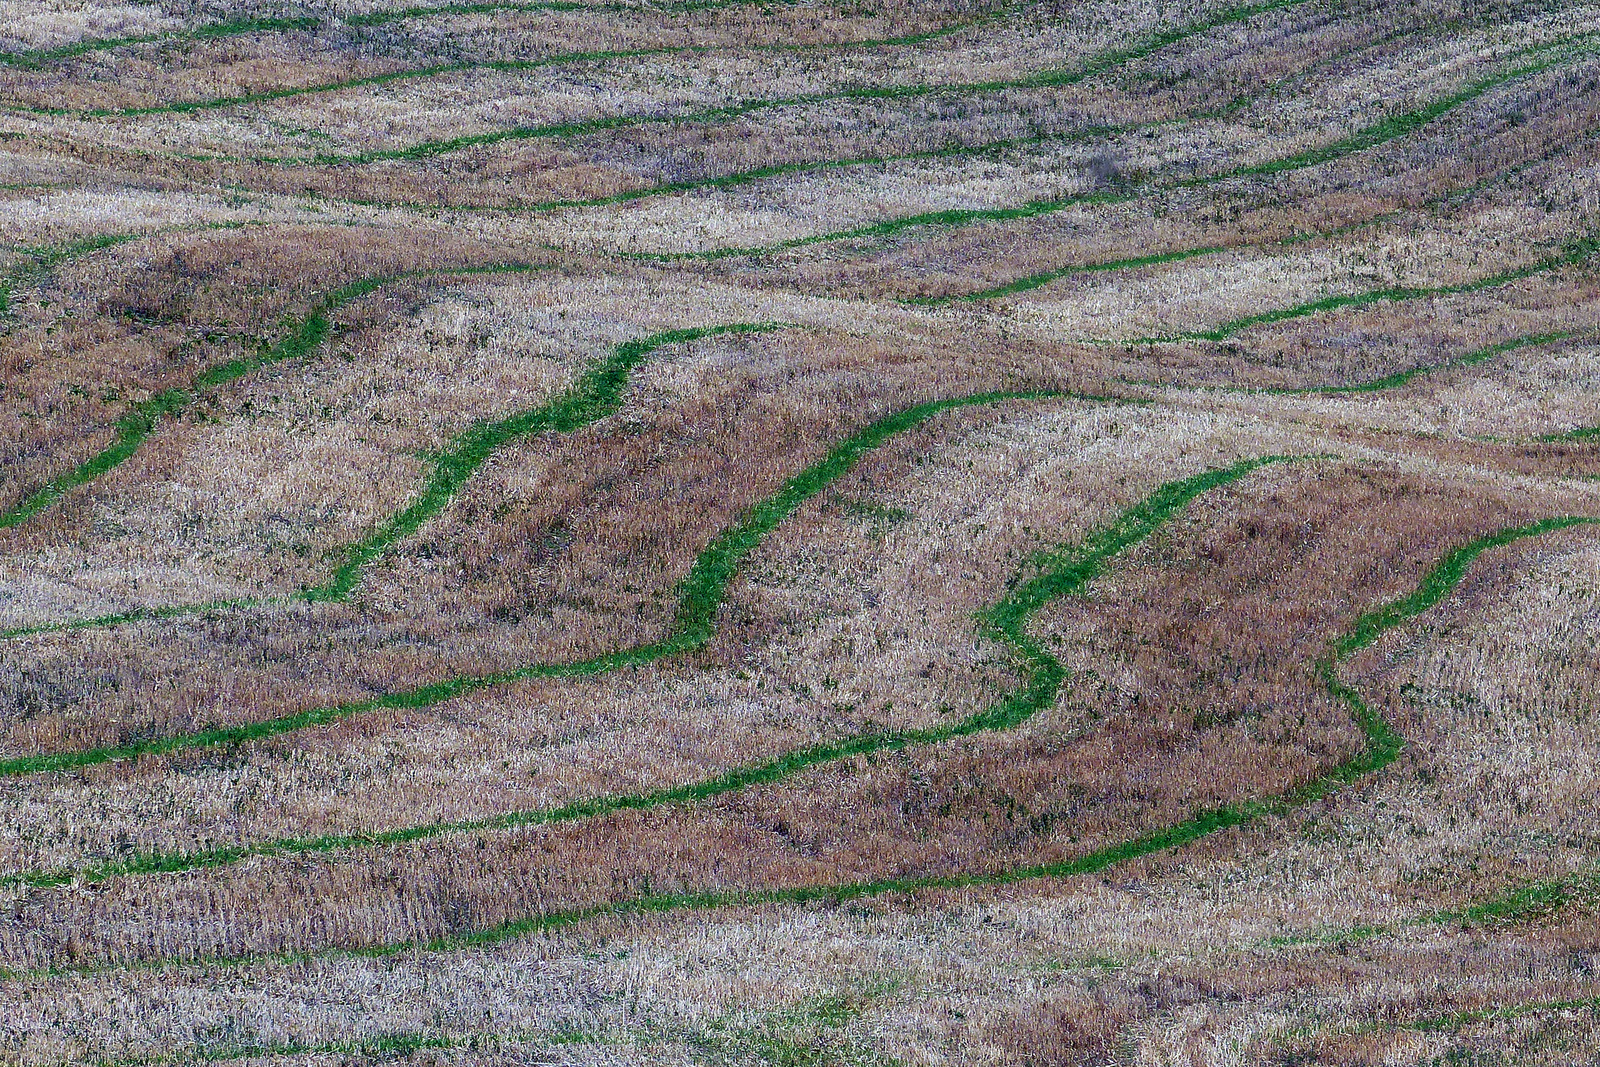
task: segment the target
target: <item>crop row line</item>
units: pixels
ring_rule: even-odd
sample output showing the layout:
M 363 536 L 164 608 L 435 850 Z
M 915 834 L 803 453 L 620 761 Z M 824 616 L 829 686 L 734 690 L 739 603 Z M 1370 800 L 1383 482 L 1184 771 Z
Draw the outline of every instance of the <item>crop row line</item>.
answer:
M 765 8 L 796 5 L 800 0 L 667 0 L 646 4 L 604 2 L 586 3 L 573 0 L 501 0 L 493 2 L 426 5 L 387 11 L 381 10 L 342 17 L 336 21 L 348 27 L 365 28 L 431 17 L 523 11 L 634 13 L 653 11 L 686 12 L 741 6 L 759 6 Z M 209 23 L 170 33 L 84 39 L 53 48 L 0 53 L 0 64 L 28 69 L 90 53 L 138 45 L 188 41 L 205 41 L 261 33 L 312 32 L 334 22 L 316 16 L 236 19 Z
M 659 262 L 704 261 L 735 257 L 760 257 L 819 244 L 889 237 L 907 230 L 926 227 L 957 228 L 983 222 L 1005 222 L 1039 217 L 1086 205 L 1132 201 L 1161 188 L 1183 189 L 1216 185 L 1244 178 L 1268 177 L 1352 156 L 1401 137 L 1511 81 L 1542 72 L 1573 58 L 1572 51 L 1584 56 L 1600 51 L 1600 44 L 1586 34 L 1587 45 L 1553 57 L 1509 69 L 1414 111 L 1390 116 L 1332 144 L 1284 158 L 1177 181 L 1166 187 L 1160 184 L 1037 200 L 1010 207 L 942 210 L 914 214 L 848 228 L 752 246 L 732 246 L 698 251 L 655 253 L 625 252 L 600 252 L 615 258 Z M 562 246 L 550 245 L 552 250 L 573 251 Z M 1217 249 L 1206 247 L 1201 254 Z
M 125 108 L 95 109 L 47 108 L 5 104 L 7 110 L 30 114 L 69 116 L 80 119 L 145 117 L 166 114 L 182 114 L 267 103 L 358 88 L 371 88 L 412 80 L 429 80 L 458 72 L 515 73 L 590 63 L 599 64 L 621 60 L 738 52 L 762 54 L 804 53 L 906 47 L 929 43 L 1004 18 L 1032 1 L 1022 0 L 986 14 L 953 21 L 930 30 L 884 38 L 851 41 L 751 43 L 728 45 L 668 45 L 641 48 L 577 51 L 532 59 L 465 61 L 392 71 L 305 86 L 279 88 L 236 95 Z
M 467 949 L 601 917 L 782 904 L 838 903 L 879 895 L 997 886 L 1099 872 L 1127 860 L 1186 845 L 1221 830 L 1288 813 L 1383 769 L 1397 758 L 1404 743 L 1400 733 L 1339 676 L 1339 665 L 1387 633 L 1439 604 L 1457 587 L 1481 554 L 1528 538 L 1600 522 L 1590 516 L 1559 516 L 1486 534 L 1445 553 L 1410 592 L 1358 617 L 1332 644 L 1316 666 L 1329 693 L 1350 710 L 1365 739 L 1364 749 L 1323 774 L 1280 795 L 1199 811 L 1183 821 L 1064 862 L 1024 866 L 1001 871 L 763 889 L 652 894 L 585 907 L 545 912 L 479 930 L 358 948 L 153 961 L 138 966 L 351 956 L 387 956 L 412 951 L 439 952 Z M 980 617 L 985 631 L 1008 646 L 1024 678 L 1020 688 L 979 714 L 945 728 L 863 736 L 744 768 L 662 799 L 617 797 L 573 808 L 567 818 L 583 818 L 609 811 L 701 799 L 744 786 L 789 776 L 816 763 L 872 750 L 938 743 L 981 731 L 1012 729 L 1055 701 L 1067 676 L 1064 668 L 1025 630 L 1035 611 L 1055 599 L 1082 592 L 1116 554 L 1147 537 L 1203 492 L 1240 480 L 1262 466 L 1295 458 L 1268 455 L 1164 485 L 1083 541 L 1034 558 L 1035 571 Z M 763 534 L 892 435 L 950 408 L 1047 394 L 985 394 L 922 404 L 875 423 L 843 443 L 712 543 L 684 584 L 677 633 L 660 644 L 588 660 L 553 672 L 534 668 L 540 676 L 602 673 L 703 644 L 714 626 L 713 613 L 735 566 Z M 119 964 L 54 968 L 48 973 L 102 970 Z M 438 700 L 466 691 L 467 687 L 437 686 Z M 527 823 L 553 821 L 547 813 Z M 238 858 L 219 856 L 212 866 Z M 352 838 L 337 847 L 366 843 Z M 511 671 L 500 679 L 530 675 Z M 395 843 L 374 837 L 370 844 Z
M 1036 88 L 1067 87 L 1151 54 L 1183 39 L 1269 11 L 1304 4 L 1311 0 L 1267 0 L 1261 3 L 1231 8 L 1196 23 L 1147 36 L 1138 44 L 1106 51 L 1073 66 L 1047 70 L 1015 78 L 966 83 L 925 83 L 891 86 L 861 86 L 781 97 L 768 97 L 695 110 L 676 115 L 622 115 L 516 127 L 413 144 L 408 147 L 351 153 L 324 153 L 303 157 L 233 157 L 215 154 L 191 154 L 180 157 L 189 160 L 281 166 L 328 166 L 429 158 L 470 148 L 531 139 L 550 139 L 661 123 L 676 124 L 717 122 L 766 110 L 852 100 L 897 100 L 942 95 L 970 95 Z

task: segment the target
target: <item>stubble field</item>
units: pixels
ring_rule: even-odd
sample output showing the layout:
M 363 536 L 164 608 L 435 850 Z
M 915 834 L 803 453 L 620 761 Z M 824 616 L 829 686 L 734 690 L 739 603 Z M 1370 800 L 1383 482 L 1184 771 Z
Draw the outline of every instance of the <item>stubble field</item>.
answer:
M 1182 0 L 1172 3 L 831 0 L 0 2 L 0 1064 L 86 1063 L 1459 1065 L 1600 1063 L 1600 33 L 1600 7 L 1562 0 Z

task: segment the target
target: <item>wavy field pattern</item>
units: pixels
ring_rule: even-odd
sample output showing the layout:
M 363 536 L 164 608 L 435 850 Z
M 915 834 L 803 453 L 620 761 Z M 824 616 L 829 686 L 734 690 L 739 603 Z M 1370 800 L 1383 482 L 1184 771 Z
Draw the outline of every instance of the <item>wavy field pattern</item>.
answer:
M 0 1061 L 25 1065 L 211 1063 L 958 1064 L 1575 1064 L 1600 1058 L 1600 714 L 1600 10 L 1567 0 L 1182 2 L 568 0 L 313 5 L 17 2 L 0 32 L 0 181 L 9 250 L 0 271 L 0 874 Z

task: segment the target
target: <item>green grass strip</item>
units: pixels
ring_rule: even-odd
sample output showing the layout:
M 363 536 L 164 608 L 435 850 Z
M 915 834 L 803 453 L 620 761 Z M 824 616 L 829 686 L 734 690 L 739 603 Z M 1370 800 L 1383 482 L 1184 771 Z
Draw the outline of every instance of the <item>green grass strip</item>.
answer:
M 663 46 L 632 49 L 580 51 L 527 60 L 486 60 L 439 64 L 423 68 L 401 70 L 302 87 L 290 87 L 237 95 L 130 108 L 74 111 L 66 109 L 29 108 L 30 113 L 71 115 L 79 118 L 138 117 L 165 114 L 181 114 L 259 104 L 306 96 L 469 72 L 502 73 L 526 72 L 562 66 L 642 58 L 739 52 L 779 54 L 904 47 L 932 42 L 1004 17 L 1023 5 L 1015 4 L 982 16 L 958 20 L 934 29 L 887 38 L 836 42 L 751 44 L 722 46 L 706 45 Z
M 906 152 L 769 165 L 712 177 L 659 183 L 621 192 L 592 197 L 550 200 L 504 206 L 465 204 L 442 205 L 422 202 L 333 197 L 318 193 L 304 194 L 335 204 L 387 209 L 406 208 L 478 213 L 535 213 L 565 209 L 606 206 L 672 194 L 735 187 L 775 177 L 895 163 L 1000 154 L 1006 151 L 1058 142 L 1068 142 L 1120 135 L 1226 116 L 1245 107 L 1257 97 L 1241 96 L 1225 105 L 1181 117 L 1131 123 L 1084 126 L 1062 131 L 968 143 L 954 140 L 937 148 Z M 668 259 L 681 258 L 674 254 L 645 255 L 635 258 Z M 1366 46 L 1358 46 L 1329 58 L 1338 58 Z M 1279 82 L 1277 88 L 1291 81 L 1288 77 Z M 695 256 L 703 253 L 685 253 L 680 256 Z
M 25 68 L 36 68 L 46 63 L 76 57 L 87 53 L 135 45 L 180 40 L 207 40 L 255 33 L 305 31 L 315 30 L 322 24 L 320 19 L 308 17 L 295 18 L 256 18 L 232 20 L 205 25 L 177 33 L 103 38 L 90 38 L 54 48 L 17 52 L 0 52 L 0 64 Z
M 1037 879 L 1097 873 L 1124 861 L 1189 844 L 1219 830 L 1246 824 L 1266 815 L 1287 813 L 1391 764 L 1405 743 L 1396 730 L 1336 675 L 1341 662 L 1442 601 L 1457 587 L 1474 561 L 1486 551 L 1559 530 L 1600 523 L 1591 516 L 1564 516 L 1498 531 L 1453 549 L 1423 576 L 1416 590 L 1361 616 L 1335 643 L 1318 668 L 1331 694 L 1349 706 L 1366 739 L 1365 749 L 1326 774 L 1279 797 L 1204 810 L 1179 823 L 1064 862 L 1020 867 L 1003 871 L 909 877 L 775 889 L 653 894 L 581 908 L 547 912 L 481 930 L 432 939 L 304 952 L 151 961 L 131 966 L 146 968 L 194 964 L 235 965 L 264 960 L 290 961 L 332 957 L 386 957 L 414 951 L 449 952 L 496 943 L 601 917 L 779 904 L 835 904 L 878 895 L 1007 885 Z M 1084 542 L 1037 558 L 1038 573 L 1022 582 L 982 617 L 987 630 L 1009 643 L 1028 677 L 1020 689 L 979 716 L 999 728 L 1024 720 L 1028 703 L 1054 699 L 1066 672 L 1024 629 L 1032 612 L 1053 598 L 1077 592 L 1102 569 L 1111 554 L 1147 535 L 1206 487 L 1228 483 L 1261 466 L 1291 457 L 1264 457 L 1167 485 Z M 91 965 L 9 973 L 9 978 L 114 969 L 123 965 Z M 990 402 L 980 398 L 964 398 L 944 405 Z M 890 421 L 885 419 L 851 440 L 859 440 Z
M 1086 140 L 1184 122 L 1190 119 L 1168 119 L 1129 124 L 1087 126 L 1064 131 L 970 143 L 952 141 L 937 148 L 907 152 L 769 165 L 712 177 L 660 183 L 595 197 L 548 200 L 504 206 L 426 204 L 421 202 L 389 201 L 326 196 L 316 193 L 303 194 L 336 205 L 391 209 L 424 209 L 463 213 L 538 213 L 575 208 L 602 207 L 672 194 L 732 188 L 776 177 L 906 162 L 1001 154 L 1005 151 L 1050 143 Z M 675 258 L 672 253 L 655 257 L 643 253 L 634 258 Z
M 27 261 L 12 268 L 0 284 L 0 316 L 9 312 L 9 293 L 13 286 L 36 283 L 44 274 L 63 263 L 102 249 L 145 238 L 154 234 L 146 233 L 100 234 L 56 244 L 13 248 L 13 252 Z M 229 222 L 208 224 L 200 228 L 208 229 L 241 228 L 244 223 Z
M 514 440 L 544 432 L 569 433 L 618 411 L 623 391 L 634 368 L 650 353 L 664 346 L 720 335 L 761 333 L 787 328 L 784 323 L 747 323 L 666 331 L 615 346 L 610 357 L 585 373 L 570 389 L 545 405 L 490 422 L 479 422 L 455 437 L 448 447 L 433 458 L 434 468 L 414 500 L 364 538 L 337 551 L 342 558 L 328 581 L 289 597 L 240 598 L 139 609 L 0 631 L 1 638 L 109 627 L 133 622 L 189 616 L 233 609 L 294 602 L 337 602 L 346 600 L 363 579 L 366 570 L 399 541 L 411 535 L 442 510 L 490 455 Z M 300 330 L 302 355 L 310 353 L 326 331 L 325 324 L 320 330 Z
M 1439 603 L 1461 582 L 1470 567 L 1482 553 L 1526 538 L 1583 525 L 1596 524 L 1600 519 L 1567 515 L 1509 528 L 1479 538 L 1450 551 L 1425 576 L 1415 591 L 1361 617 L 1334 646 L 1335 658 L 1341 660 L 1371 645 L 1385 632 L 1411 619 Z
M 1001 222 L 1044 216 L 1084 204 L 1122 202 L 1143 196 L 1149 190 L 1125 189 L 1034 201 L 1013 207 L 938 211 L 906 216 L 877 223 L 756 246 L 738 246 L 679 253 L 606 253 L 616 258 L 664 262 L 711 260 L 740 256 L 759 257 L 816 244 L 890 236 L 919 227 L 959 227 L 981 222 Z M 1407 115 L 1393 116 L 1357 135 L 1339 142 L 1334 155 L 1278 168 L 1273 173 L 1308 167 L 1385 143 L 1426 124 L 1423 120 L 1401 122 Z M 982 299 L 1035 288 L 1073 272 L 1098 269 L 1115 270 L 1189 258 L 1221 251 L 1220 247 L 1207 247 L 1068 269 L 1053 276 L 1041 275 L 1019 280 L 1014 290 L 1007 286 L 969 298 Z M 1473 89 L 1447 97 L 1448 107 L 1432 105 L 1409 114 L 1412 119 L 1426 114 L 1428 122 L 1500 85 L 1533 72 L 1544 70 L 1571 56 L 1563 56 L 1543 63 L 1520 67 L 1474 84 Z M 1258 168 L 1240 168 L 1173 184 L 1174 189 L 1221 183 L 1258 174 Z M 1150 343 L 1178 339 L 1206 339 L 1213 330 L 1170 338 L 1153 338 L 1123 343 Z M 1334 297 L 1319 311 L 1338 307 L 1365 297 Z M 1221 328 L 1236 330 L 1275 318 L 1244 319 Z M 1393 295 L 1418 294 L 1426 291 L 1397 288 L 1385 291 Z M 1246 102 L 1243 97 L 1215 113 L 1223 114 Z M 906 302 L 935 304 L 948 301 L 941 297 Z M 1568 46 L 1569 40 L 1548 46 L 1550 50 Z M 1593 45 L 1581 51 L 1593 51 L 1600 47 Z M 1372 295 L 1368 303 L 1384 298 Z
M 1068 396 L 1057 392 L 1007 392 L 982 394 L 920 404 L 875 422 L 834 447 L 821 461 L 790 479 L 775 495 L 753 506 L 733 525 L 721 533 L 700 554 L 677 590 L 678 604 L 670 632 L 663 640 L 571 662 L 533 664 L 497 673 L 461 676 L 364 700 L 325 706 L 235 727 L 222 727 L 75 752 L 48 753 L 0 761 L 0 776 L 13 776 L 90 766 L 106 762 L 212 746 L 240 744 L 340 720 L 379 709 L 428 707 L 470 692 L 530 678 L 593 676 L 632 666 L 640 666 L 702 647 L 714 635 L 716 615 L 738 566 L 761 539 L 811 497 L 853 469 L 863 457 L 893 436 L 949 409 L 1007 401 Z
M 801 0 L 670 0 L 666 2 L 639 4 L 613 3 L 583 3 L 570 0 L 498 0 L 498 2 L 483 2 L 429 6 L 425 5 L 389 11 L 375 11 L 343 18 L 344 25 L 362 28 L 440 16 L 453 17 L 464 15 L 545 11 L 649 14 L 653 12 L 683 13 L 743 6 L 759 6 L 765 8 L 795 6 Z
M 197 393 L 229 382 L 268 364 L 309 354 L 320 344 L 328 331 L 327 312 L 370 292 L 389 279 L 375 278 L 353 283 L 325 297 L 292 333 L 264 352 L 215 365 L 200 373 L 186 389 L 170 389 L 131 406 L 116 424 L 113 443 L 68 472 L 37 489 L 0 514 L 0 529 L 18 525 L 45 509 L 72 489 L 88 483 L 120 465 L 137 452 L 162 419 L 185 411 Z
M 1437 910 L 1410 917 L 1393 924 L 1373 924 L 1275 936 L 1262 941 L 1259 947 L 1272 948 L 1324 945 L 1362 941 L 1393 935 L 1406 928 L 1433 925 L 1468 925 L 1515 924 L 1552 914 L 1574 903 L 1595 901 L 1600 895 L 1600 873 L 1591 872 L 1585 875 L 1532 882 L 1510 888 L 1486 900 L 1460 908 Z
M 1268 389 L 1259 391 L 1277 395 L 1358 395 L 1402 387 L 1417 378 L 1444 370 L 1477 365 L 1512 351 L 1595 336 L 1594 330 L 1566 330 L 1525 335 L 1482 347 L 1450 360 L 1435 364 L 1417 366 L 1375 379 L 1351 385 L 1306 387 L 1287 389 Z
M 283 1041 L 195 1046 L 154 1054 L 107 1057 L 92 1061 L 74 1060 L 74 1064 L 90 1063 L 95 1067 L 157 1067 L 164 1064 L 205 1063 L 233 1060 L 315 1056 L 355 1057 L 385 1061 L 431 1050 L 504 1051 L 514 1046 L 534 1044 L 565 1045 L 603 1042 L 605 1035 L 558 1031 L 519 1031 L 451 1033 L 441 1032 L 397 1032 L 343 1041 L 317 1042 Z
M 1350 1035 L 1412 1031 L 1421 1032 L 1458 1031 L 1466 1027 L 1486 1022 L 1509 1021 L 1536 1015 L 1559 1013 L 1579 1013 L 1600 1014 L 1600 996 L 1536 1001 L 1485 1008 L 1463 1010 L 1408 1019 L 1383 1019 L 1332 1028 L 1333 1032 Z M 1446 1057 L 1433 1061 L 1438 1063 L 1477 1062 Z M 1316 1033 L 1316 1027 L 1301 1028 L 1301 1033 Z M 1280 1044 L 1286 1038 L 1279 1037 Z
M 1037 201 L 1014 207 L 977 209 L 947 209 L 900 217 L 843 230 L 788 239 L 759 247 L 736 246 L 682 253 L 606 253 L 614 258 L 654 262 L 711 261 L 735 257 L 764 256 L 818 244 L 889 237 L 908 230 L 928 227 L 957 228 L 979 222 L 1023 220 L 1056 213 L 1071 207 L 1121 202 L 1134 199 L 1137 193 L 1118 191 L 1102 191 L 1047 200 Z
M 946 94 L 965 95 L 1073 85 L 1118 66 L 1145 57 L 1179 40 L 1270 11 L 1301 5 L 1310 0 L 1271 0 L 1267 2 L 1232 8 L 1197 23 L 1148 37 L 1135 46 L 1104 52 L 1076 66 L 1045 71 L 1017 78 L 967 83 L 918 84 L 894 86 L 865 86 L 784 97 L 764 98 L 670 115 L 628 115 L 519 127 L 414 144 L 404 148 L 371 150 L 366 152 L 321 154 L 305 157 L 229 157 L 199 154 L 187 159 L 289 166 L 362 164 L 373 162 L 429 158 L 461 150 L 519 140 L 557 138 L 655 124 L 681 124 L 724 121 L 766 110 L 848 100 L 898 100 Z
M 1346 395 L 1368 394 L 1401 387 L 1420 377 L 1447 370 L 1477 365 L 1509 352 L 1526 348 L 1600 336 L 1594 328 L 1536 333 L 1513 338 L 1476 349 L 1463 355 L 1434 364 L 1425 364 L 1373 379 L 1348 385 L 1327 385 L 1296 387 L 1229 386 L 1185 386 L 1174 383 L 1151 380 L 1130 380 L 1137 384 L 1161 388 L 1192 388 L 1212 392 L 1281 396 Z M 1563 440 L 1566 435 L 1557 435 L 1543 440 Z
M 30 493 L 23 500 L 0 513 L 0 529 L 18 525 L 44 510 L 69 491 L 90 482 L 126 461 L 135 454 L 163 419 L 181 414 L 199 394 L 224 386 L 263 367 L 286 360 L 304 358 L 314 353 L 325 340 L 330 328 L 328 314 L 368 294 L 401 276 L 372 276 L 354 281 L 324 296 L 288 334 L 273 345 L 258 352 L 209 367 L 198 374 L 186 388 L 168 390 L 130 407 L 116 425 L 113 443 L 64 474 Z M 510 263 L 476 268 L 446 268 L 432 274 L 513 273 L 543 268 L 534 264 Z M 14 631 L 2 636 L 13 636 L 23 631 Z M 136 613 L 128 618 L 145 617 Z
M 44 510 L 72 489 L 90 482 L 119 465 L 135 454 L 162 418 L 182 412 L 193 398 L 184 390 L 168 390 L 131 406 L 115 425 L 115 436 L 111 444 L 73 469 L 32 492 L 15 505 L 0 513 L 0 529 L 15 526 Z
M 1381 303 L 1401 302 L 1431 297 L 1466 294 L 1486 290 L 1566 267 L 1586 264 L 1600 252 L 1600 231 L 1593 231 L 1568 243 L 1561 251 L 1529 265 L 1458 284 L 1432 287 L 1387 287 L 1356 294 L 1341 294 L 1231 320 L 1209 329 L 1126 340 L 1105 339 L 1100 343 L 1122 345 L 1145 345 L 1192 341 L 1223 341 L 1246 329 L 1315 315 L 1325 312 L 1368 307 Z M 1418 369 L 1397 375 L 1402 381 L 1425 371 Z M 1379 386 L 1369 382 L 1361 391 L 1368 391 Z M 1499 353 L 1489 352 L 1484 359 Z
M 569 0 L 526 0 L 522 2 L 478 3 L 415 7 L 392 11 L 378 11 L 339 19 L 346 27 L 365 28 L 424 18 L 521 11 L 582 12 L 612 13 L 689 12 L 735 6 L 789 7 L 799 0 L 696 0 L 648 5 L 613 3 L 588 4 Z M 0 64 L 29 68 L 89 53 L 138 45 L 184 41 L 202 41 L 259 33 L 315 31 L 325 24 L 323 19 L 315 17 L 253 18 L 222 21 L 171 33 L 136 36 L 90 38 L 54 48 L 15 52 L 0 52 Z
M 1541 1001 L 1491 1008 L 1467 1010 L 1447 1014 L 1404 1021 L 1374 1024 L 1372 1029 L 1399 1029 L 1419 1031 L 1455 1030 L 1466 1026 L 1484 1022 L 1511 1020 L 1531 1015 L 1561 1012 L 1577 1012 L 1600 1013 L 1600 997 Z
M 1405 212 L 1397 210 L 1321 231 L 1300 231 L 1269 242 L 1245 242 L 1229 245 L 1210 245 L 1067 266 L 1026 276 L 991 288 L 965 293 L 903 298 L 898 301 L 906 305 L 938 307 L 961 302 L 981 302 L 1035 290 L 1065 278 L 1083 274 L 1129 270 L 1243 249 L 1293 245 L 1347 235 L 1402 216 Z M 1418 206 L 1430 206 L 1453 201 L 1458 202 L 1478 194 L 1488 187 L 1502 183 L 1551 156 L 1546 155 L 1504 168 L 1497 173 L 1464 186 L 1448 190 L 1424 201 Z M 1138 124 L 1125 127 L 1101 127 L 1092 134 L 1129 132 L 1138 129 Z M 1144 125 L 1154 126 L 1170 124 L 1174 119 Z M 1207 177 L 1203 182 L 1219 180 Z
M 1558 54 L 1538 59 L 1501 73 L 1483 78 L 1448 96 L 1436 100 L 1421 108 L 1391 115 L 1379 122 L 1342 140 L 1276 160 L 1241 168 L 1232 173 L 1237 176 L 1266 176 L 1310 167 L 1357 153 L 1406 135 L 1464 104 L 1472 101 L 1510 80 L 1540 73 L 1575 58 L 1574 54 L 1560 51 L 1574 42 L 1593 38 L 1593 34 L 1585 34 L 1550 45 L 1536 46 L 1523 50 L 1522 55 L 1546 53 L 1554 49 Z M 1578 55 L 1592 53 L 1593 44 L 1574 50 Z
M 241 229 L 251 226 L 265 226 L 265 222 L 232 220 L 197 224 L 184 224 L 139 232 L 98 234 L 50 245 L 20 246 L 12 249 L 13 253 L 28 261 L 19 268 L 13 268 L 12 275 L 14 280 L 23 281 L 90 253 L 130 242 L 168 234 L 192 232 Z
M 102 234 L 52 245 L 43 245 L 17 249 L 18 253 L 29 258 L 39 269 L 48 269 L 91 252 L 150 236 L 144 233 L 128 233 L 124 234 Z
M 344 559 L 327 582 L 304 593 L 311 602 L 345 600 L 361 580 L 365 570 L 398 541 L 411 535 L 442 510 L 489 456 L 512 441 L 542 432 L 569 433 L 594 423 L 620 409 L 624 390 L 634 369 L 646 356 L 662 347 L 720 335 L 765 333 L 786 328 L 784 323 L 738 323 L 667 331 L 617 345 L 609 358 L 583 375 L 572 388 L 547 404 L 494 422 L 478 424 L 457 436 L 449 447 L 434 458 L 434 470 L 417 498 L 366 537 L 344 550 Z
M 979 733 L 1014 728 L 1054 703 L 1065 676 L 1060 664 L 1024 632 L 1027 619 L 1048 601 L 1083 591 L 1115 555 L 1145 538 L 1203 492 L 1238 480 L 1260 467 L 1288 457 L 1266 457 L 1167 484 L 1081 544 L 1039 559 L 1040 573 L 1019 585 L 981 619 L 986 633 L 1010 648 L 1025 673 L 1024 684 L 1004 699 L 965 719 L 930 729 L 859 734 L 729 770 L 710 778 L 661 791 L 594 798 L 552 808 L 511 812 L 486 819 L 420 825 L 367 834 L 283 838 L 251 845 L 230 846 L 185 853 L 148 853 L 93 867 L 15 874 L 0 878 L 0 884 L 57 885 L 76 880 L 96 882 L 123 875 L 173 872 L 231 864 L 250 857 L 300 855 L 397 844 L 440 836 L 573 821 L 618 812 L 701 800 L 792 777 L 808 768 L 852 756 L 942 742 Z M 680 588 L 679 622 L 675 638 L 651 648 L 654 657 L 700 647 L 710 638 L 716 613 L 738 562 L 762 536 L 796 508 L 854 466 L 861 454 L 950 406 L 1061 394 L 991 394 L 919 407 L 868 428 L 757 507 L 702 554 L 690 578 Z
M 1037 289 L 1067 277 L 1081 274 L 1127 270 L 1175 262 L 1219 253 L 1246 246 L 1201 246 L 1192 248 L 1071 266 L 1031 275 L 987 289 L 969 293 L 906 298 L 898 302 L 910 305 L 937 307 L 959 302 L 978 302 L 1003 297 Z
M 1579 441 L 1587 441 L 1600 438 L 1600 426 L 1578 428 L 1563 433 L 1544 435 L 1537 439 L 1544 442 Z

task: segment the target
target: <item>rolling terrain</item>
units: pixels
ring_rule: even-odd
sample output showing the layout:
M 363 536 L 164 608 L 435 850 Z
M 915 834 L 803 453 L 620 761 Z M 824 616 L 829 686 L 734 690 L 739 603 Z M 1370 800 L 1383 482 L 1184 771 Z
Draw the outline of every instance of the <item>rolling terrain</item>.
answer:
M 1412 1065 L 1600 1064 L 1600 101 L 1600 7 L 1562 0 L 1045 0 L 317 0 L 0 1 L 0 1064 L 294 1063 Z

